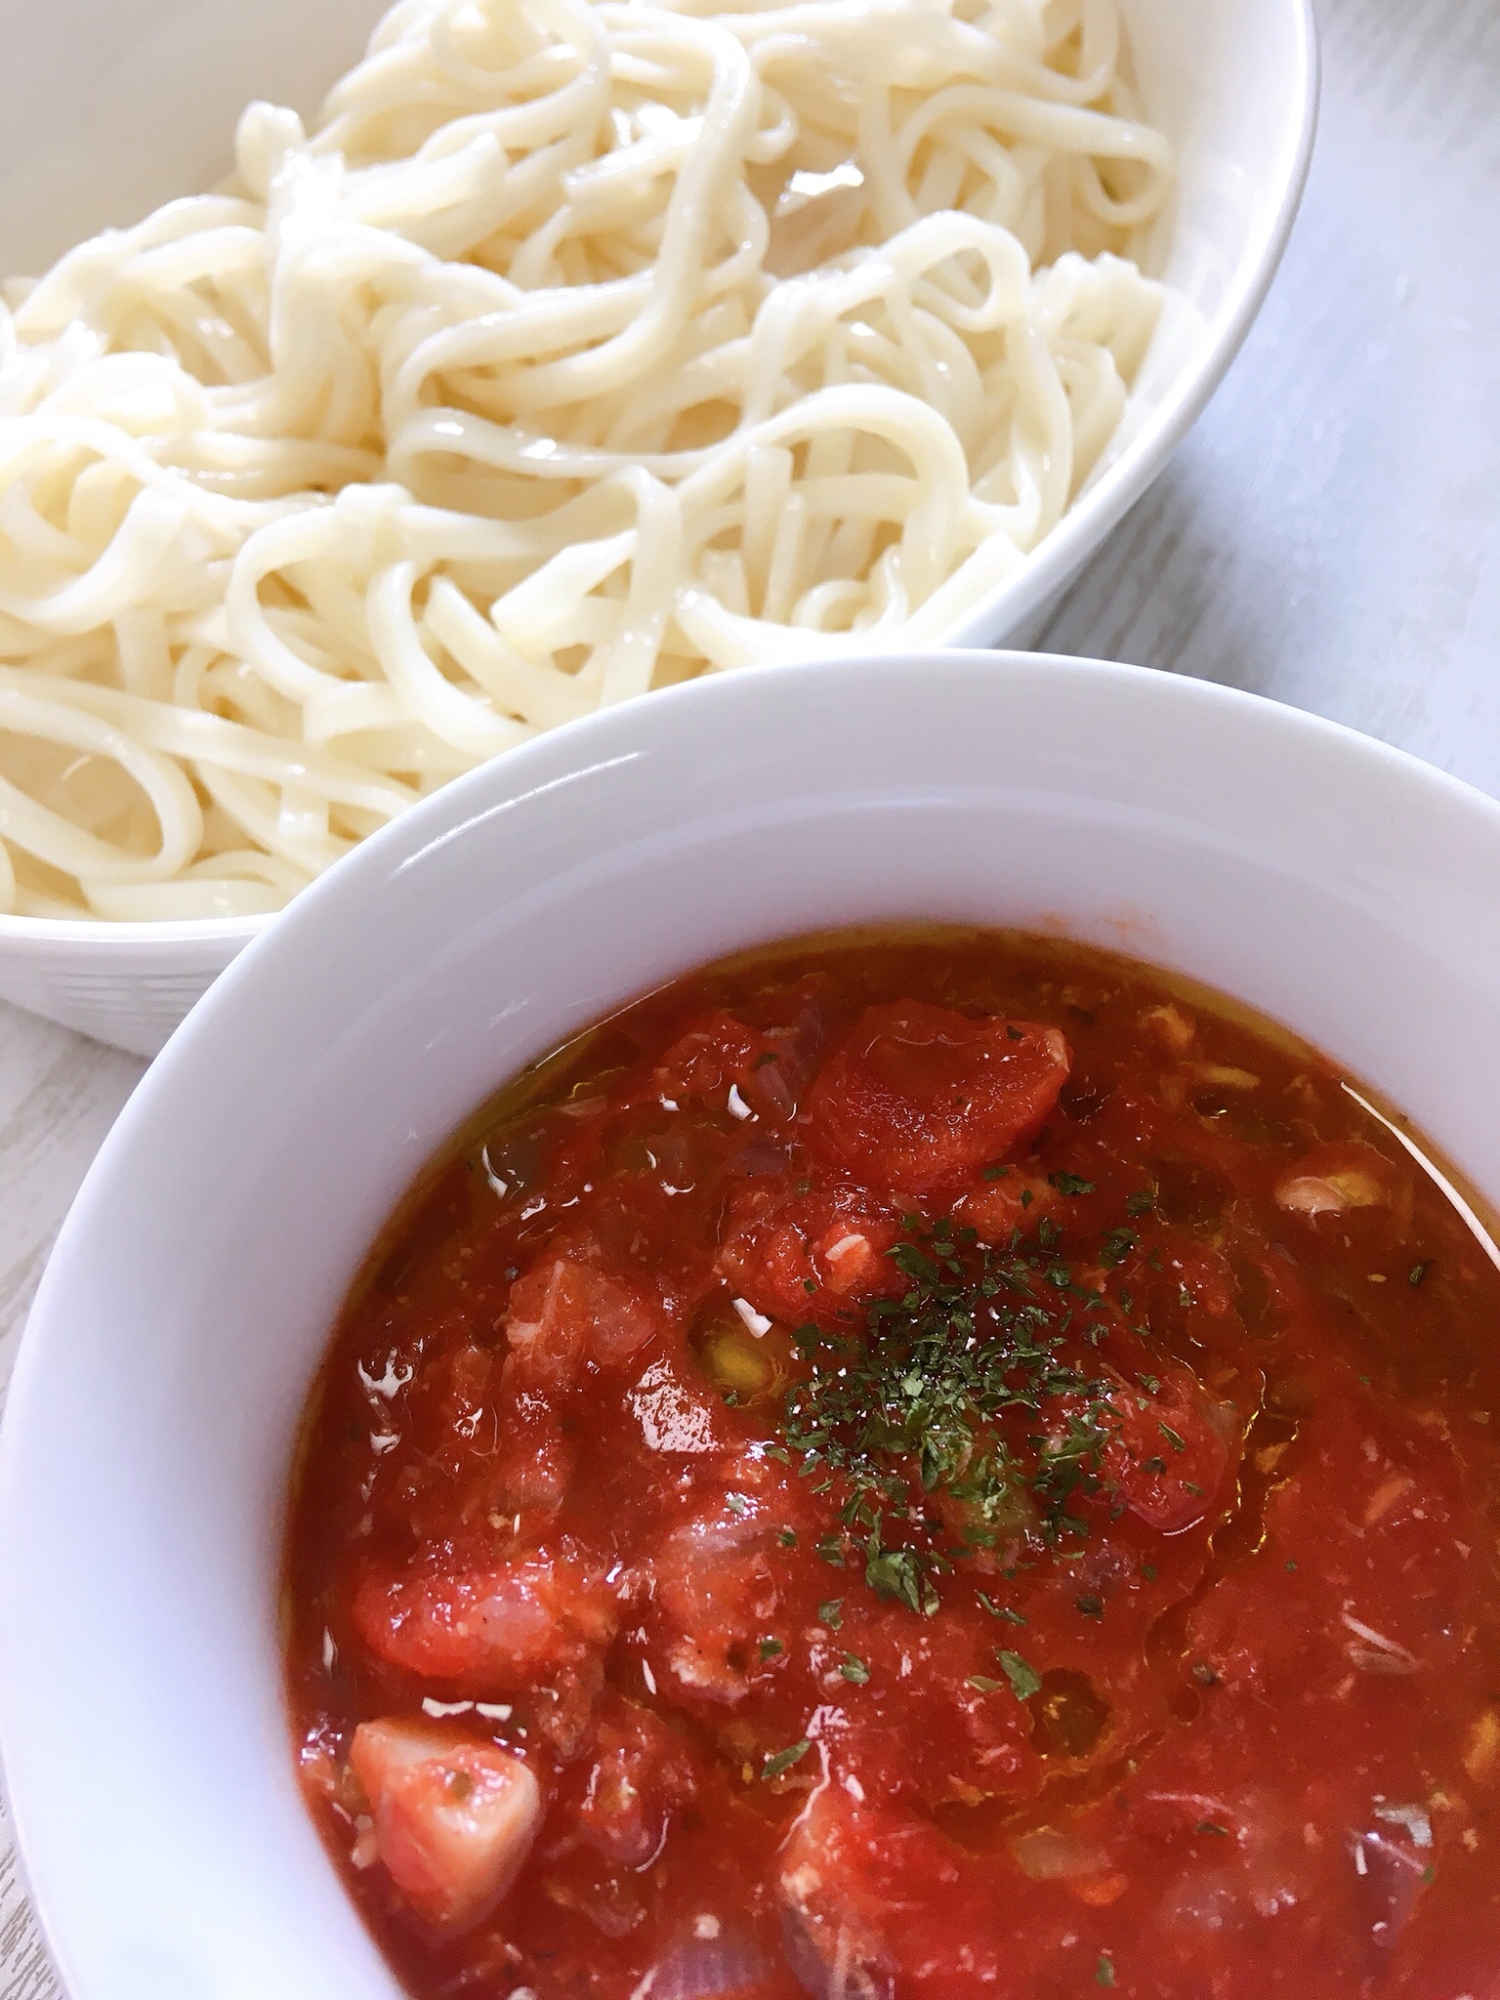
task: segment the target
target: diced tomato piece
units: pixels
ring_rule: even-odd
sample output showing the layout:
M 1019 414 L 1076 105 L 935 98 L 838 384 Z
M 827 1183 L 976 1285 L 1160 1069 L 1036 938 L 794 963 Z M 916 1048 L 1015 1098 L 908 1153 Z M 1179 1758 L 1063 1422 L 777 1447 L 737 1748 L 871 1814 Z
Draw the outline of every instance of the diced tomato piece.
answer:
M 503 1509 L 551 1518 L 563 1504 L 575 1469 L 577 1453 L 549 1400 L 529 1387 L 508 1397 L 499 1445 L 492 1467 L 493 1495 Z
M 1233 1456 L 1228 1427 L 1216 1419 L 1192 1377 L 1182 1369 L 1158 1370 L 1159 1389 L 1123 1384 L 1110 1401 L 1118 1426 L 1102 1460 L 1103 1476 L 1116 1487 L 1125 1506 L 1150 1527 L 1167 1534 L 1177 1533 L 1206 1518 L 1223 1500 Z
M 363 1723 L 355 1730 L 349 1759 L 370 1803 L 378 1858 L 411 1907 L 432 1924 L 448 1931 L 470 1925 L 491 1909 L 511 1884 L 526 1858 L 542 1813 L 537 1779 L 523 1761 L 494 1744 L 476 1741 L 455 1730 L 429 1727 L 408 1718 Z
M 671 1045 L 652 1074 L 652 1090 L 668 1104 L 679 1108 L 694 1104 L 743 1120 L 752 1115 L 778 1126 L 795 1116 L 798 1097 L 810 1071 L 817 1024 L 802 1020 L 766 1031 L 751 1028 L 721 1009 L 699 1019 Z
M 795 1823 L 783 1849 L 779 1883 L 790 1964 L 809 1993 L 870 1996 L 870 2000 L 891 2000 L 895 1992 L 895 1963 L 883 1937 L 891 1908 L 905 1903 L 914 1871 L 928 1887 L 924 1850 L 937 1847 L 937 1837 L 912 1820 L 856 1802 L 846 1790 L 826 1784 L 817 1790 Z
M 722 1496 L 665 1539 L 652 1560 L 655 1620 L 664 1628 L 669 1667 L 680 1690 L 716 1703 L 737 1702 L 747 1693 L 755 1660 L 755 1640 L 770 1629 L 780 1601 L 778 1578 L 786 1568 L 778 1560 L 774 1512 L 762 1496 L 735 1495 L 740 1511 L 734 1512 Z
M 846 1320 L 851 1306 L 874 1297 L 899 1295 L 910 1283 L 887 1255 L 902 1235 L 899 1217 L 859 1188 L 826 1184 L 807 1194 L 780 1195 L 751 1185 L 740 1192 L 730 1215 L 715 1269 L 760 1312 L 791 1326 L 810 1320 Z
M 753 1078 L 756 1061 L 773 1056 L 776 1046 L 765 1034 L 749 1027 L 726 1012 L 718 1009 L 695 1022 L 665 1053 L 653 1074 L 653 1085 L 659 1094 L 678 1104 L 693 1101 L 721 1110 L 726 1108 L 730 1088 L 738 1087 L 742 1094 Z
M 1212 1244 L 1190 1243 L 1179 1237 L 1163 1247 L 1160 1253 L 1166 1276 L 1178 1289 L 1179 1297 L 1184 1292 L 1191 1298 L 1193 1311 L 1221 1320 L 1233 1310 L 1240 1289 L 1229 1261 L 1222 1251 Z M 1141 1274 L 1141 1263 L 1138 1251 L 1133 1260 L 1127 1260 L 1122 1270 Z
M 540 1719 L 569 1739 L 583 1726 L 602 1680 L 602 1657 L 617 1624 L 617 1606 L 599 1566 L 566 1535 L 552 1548 L 535 1547 L 507 1559 L 391 1576 L 374 1570 L 364 1575 L 354 1595 L 353 1616 L 364 1643 L 389 1665 L 461 1695 L 481 1699 L 543 1682 L 558 1696 Z
M 661 1847 L 670 1814 L 694 1796 L 696 1785 L 692 1755 L 679 1735 L 656 1715 L 634 1703 L 616 1699 L 598 1724 L 596 1747 L 578 1817 L 584 1840 L 609 1862 L 636 1869 L 650 1861 Z
M 660 1329 L 661 1311 L 637 1286 L 592 1262 L 593 1245 L 582 1245 L 559 1254 L 555 1246 L 518 1278 L 511 1291 L 506 1330 L 511 1350 L 506 1369 L 506 1384 L 528 1384 L 553 1391 L 576 1384 L 588 1362 L 608 1368 L 632 1359 Z
M 1043 1174 L 1012 1167 L 995 1178 L 976 1183 L 954 1205 L 955 1220 L 974 1229 L 982 1243 L 1006 1245 L 1018 1228 L 1025 1234 L 1058 1205 L 1058 1193 Z
M 987 1163 L 999 1160 L 1040 1129 L 1067 1078 L 1071 1057 L 1060 1030 L 1030 1023 L 977 1020 L 914 1000 L 867 1009 L 843 1046 L 822 1069 L 807 1100 L 813 1149 L 870 1185 L 917 1198 L 952 1192 Z

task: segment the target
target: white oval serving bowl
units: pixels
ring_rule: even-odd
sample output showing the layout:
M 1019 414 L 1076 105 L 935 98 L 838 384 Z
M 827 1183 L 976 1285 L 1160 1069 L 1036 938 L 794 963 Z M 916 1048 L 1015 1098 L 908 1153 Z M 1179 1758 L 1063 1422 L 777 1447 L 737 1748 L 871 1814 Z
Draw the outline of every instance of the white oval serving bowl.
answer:
M 1058 596 L 1112 527 L 1157 476 L 1238 352 L 1277 266 L 1302 191 L 1316 120 L 1317 59 L 1309 0 L 1121 0 L 1148 111 L 1180 150 L 1180 191 L 1162 237 L 1157 271 L 1179 296 L 1148 357 L 1124 429 L 1078 502 L 1019 574 L 941 643 L 1029 643 Z M 94 227 L 130 220 L 156 203 L 211 182 L 228 167 L 230 133 L 245 102 L 263 95 L 313 112 L 326 86 L 355 59 L 384 7 L 381 0 L 322 0 L 310 12 L 294 0 L 264 0 L 252 7 L 198 0 L 0 0 L 0 271 L 37 266 Z M 192 1004 L 266 919 L 112 925 L 0 916 L 0 997 L 140 1055 L 153 1055 Z
M 26 1332 L 0 1440 L 0 1735 L 24 1864 L 73 2000 L 390 2000 L 398 1990 L 355 1915 L 299 1801 L 282 1703 L 277 1631 L 279 1533 L 292 1444 L 304 1398 L 346 1287 L 392 1206 L 449 1131 L 506 1076 L 618 1002 L 728 949 L 821 926 L 912 916 L 1063 929 L 1204 979 L 1286 1023 L 1389 1094 L 1492 1200 L 1500 1196 L 1500 1133 L 1489 1087 L 1500 1028 L 1500 806 L 1401 753 L 1259 698 L 1140 669 L 1028 655 L 826 664 L 699 683 L 582 722 L 460 780 L 392 825 L 311 889 L 227 972 L 148 1075 L 103 1148 L 60 1238 Z

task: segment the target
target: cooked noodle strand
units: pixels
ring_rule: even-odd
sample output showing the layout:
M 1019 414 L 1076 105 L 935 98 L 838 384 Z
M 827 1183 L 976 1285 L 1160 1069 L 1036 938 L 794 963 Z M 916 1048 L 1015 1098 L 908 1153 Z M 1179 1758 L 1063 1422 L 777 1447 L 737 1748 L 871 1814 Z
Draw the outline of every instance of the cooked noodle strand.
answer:
M 264 913 L 419 796 L 540 730 L 703 671 L 941 639 L 1048 535 L 1111 447 L 1157 320 L 1161 294 L 1140 269 L 1172 185 L 1171 149 L 1140 114 L 1114 0 L 677 0 L 400 0 L 309 134 L 291 112 L 254 104 L 240 121 L 233 181 L 81 245 L 0 307 L 0 909 L 128 920 Z

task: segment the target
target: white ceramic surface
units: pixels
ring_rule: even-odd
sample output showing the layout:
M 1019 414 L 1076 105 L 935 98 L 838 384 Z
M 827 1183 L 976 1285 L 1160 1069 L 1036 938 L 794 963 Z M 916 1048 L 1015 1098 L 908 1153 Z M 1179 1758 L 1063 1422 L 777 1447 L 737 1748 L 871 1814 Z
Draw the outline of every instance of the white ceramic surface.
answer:
M 1239 349 L 1279 262 L 1306 175 L 1316 114 L 1316 42 L 1308 0 L 1121 0 L 1148 109 L 1181 151 L 1180 193 L 1160 243 L 1159 270 L 1178 296 L 1147 361 L 1126 427 L 1085 494 L 1021 573 L 944 640 L 959 646 L 1009 639 L 1025 645 L 1093 550 L 1159 474 Z M 0 270 L 35 267 L 91 228 L 129 220 L 156 202 L 210 181 L 228 165 L 228 139 L 243 103 L 264 94 L 313 110 L 322 90 L 356 55 L 382 8 L 378 0 L 322 0 L 310 10 L 286 0 L 50 0 L 0 0 Z M 262 920 L 109 926 L 0 916 L 0 996 L 135 1053 L 152 1055 L 196 998 L 259 927 Z
M 59 1241 L 23 1344 L 0 1446 L 0 1736 L 24 1858 L 72 2000 L 382 2000 L 397 1991 L 350 1910 L 297 1800 L 279 1692 L 274 1619 L 278 1521 L 296 1416 L 343 1290 L 391 1205 L 446 1132 L 513 1069 L 627 996 L 722 950 L 816 925 L 913 915 L 1049 926 L 1135 951 L 1241 995 L 1383 1087 L 1492 1199 L 1500 1196 L 1500 1135 L 1487 1089 L 1500 1022 L 1500 805 L 1377 743 L 1255 698 L 1139 669 L 1020 655 L 950 654 L 704 682 L 597 717 L 461 780 L 387 830 L 312 889 L 233 966 L 154 1066 L 101 1152 Z

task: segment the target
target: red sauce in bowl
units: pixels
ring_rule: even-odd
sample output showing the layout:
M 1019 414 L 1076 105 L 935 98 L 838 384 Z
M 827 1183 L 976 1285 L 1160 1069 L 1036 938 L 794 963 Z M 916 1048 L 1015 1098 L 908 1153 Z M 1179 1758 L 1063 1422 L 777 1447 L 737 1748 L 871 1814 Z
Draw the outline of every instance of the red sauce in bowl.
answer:
M 798 943 L 706 970 L 641 1001 L 507 1087 L 414 1193 L 381 1244 L 339 1323 L 308 1416 L 287 1536 L 288 1685 L 304 1793 L 350 1890 L 408 1990 L 423 2000 L 906 2000 L 1052 2000 L 1106 1988 L 1152 2000 L 1494 1996 L 1500 1972 L 1499 1276 L 1475 1231 L 1397 1133 L 1329 1063 L 1271 1026 L 1109 954 L 1019 937 L 933 930 Z

